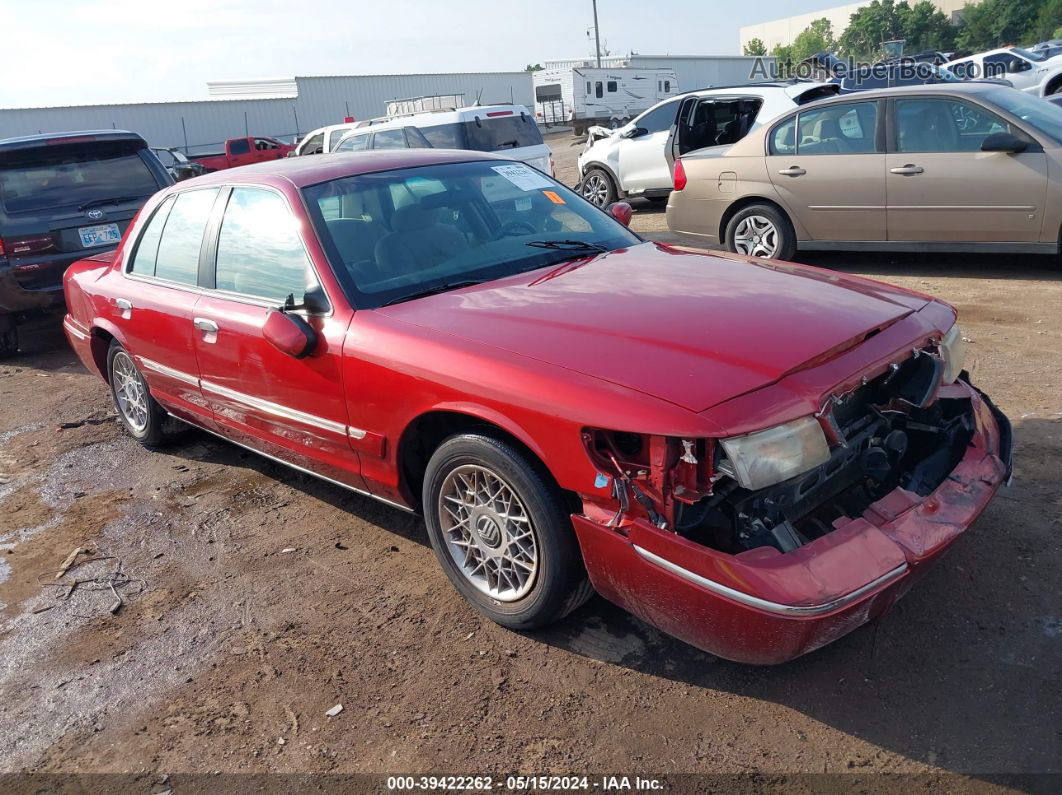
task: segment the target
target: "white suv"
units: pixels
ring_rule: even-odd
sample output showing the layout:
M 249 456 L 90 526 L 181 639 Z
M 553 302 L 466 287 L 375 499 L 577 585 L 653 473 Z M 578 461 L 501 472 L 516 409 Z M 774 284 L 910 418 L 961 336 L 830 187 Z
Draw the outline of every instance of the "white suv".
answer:
M 547 174 L 554 175 L 553 157 L 534 118 L 523 105 L 486 105 L 443 111 L 428 111 L 375 120 L 347 132 L 329 151 L 342 152 L 387 149 L 420 148 L 455 149 L 503 153 L 508 158 L 522 161 Z
M 675 158 L 690 151 L 715 146 L 728 146 L 740 140 L 754 128 L 799 105 L 838 93 L 838 84 L 803 81 L 789 81 L 692 91 L 659 103 L 619 129 L 591 128 L 587 142 L 578 162 L 580 179 L 579 192 L 592 203 L 603 207 L 623 197 L 667 198 L 672 189 L 672 169 Z
M 1044 53 L 1014 47 L 985 52 L 949 62 L 943 66 L 962 79 L 1005 78 L 1016 88 L 1030 94 L 1042 97 L 1055 94 L 1062 90 L 1062 54 L 1050 58 Z

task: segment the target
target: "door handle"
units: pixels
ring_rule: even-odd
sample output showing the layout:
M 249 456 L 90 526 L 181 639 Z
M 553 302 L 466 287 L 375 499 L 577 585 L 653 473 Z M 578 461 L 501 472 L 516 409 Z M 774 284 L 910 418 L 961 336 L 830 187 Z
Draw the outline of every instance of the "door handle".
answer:
M 807 173 L 805 169 L 797 166 L 793 166 L 779 171 L 778 173 L 783 176 L 796 177 L 802 176 Z
M 911 164 L 903 165 L 905 166 L 890 169 L 890 173 L 898 175 L 916 175 L 924 173 L 924 168 Z
M 219 329 L 217 323 L 209 319 L 197 317 L 192 321 L 195 328 L 204 332 L 211 333 L 217 333 Z

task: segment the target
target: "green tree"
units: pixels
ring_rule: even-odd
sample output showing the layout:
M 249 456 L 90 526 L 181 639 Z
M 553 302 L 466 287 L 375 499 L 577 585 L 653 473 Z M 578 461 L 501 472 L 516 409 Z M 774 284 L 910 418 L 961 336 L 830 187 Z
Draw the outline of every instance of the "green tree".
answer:
M 909 54 L 928 50 L 947 51 L 953 49 L 957 30 L 944 13 L 939 10 L 930 0 L 922 0 L 909 6 L 905 3 L 898 4 L 897 9 L 900 18 L 901 38 L 906 40 L 904 51 Z
M 903 16 L 901 8 L 906 12 L 910 11 L 907 2 L 896 3 L 892 0 L 875 0 L 851 15 L 849 26 L 842 34 L 838 43 L 840 55 L 858 60 L 875 60 L 882 55 L 881 42 L 903 38 Z
M 1035 29 L 1041 11 L 1046 4 L 1046 0 L 984 0 L 980 4 L 968 3 L 962 10 L 962 25 L 955 42 L 960 48 L 978 52 L 1010 44 L 1021 44 Z
M 1062 24 L 1062 0 L 1045 0 L 1029 32 L 1028 40 L 1036 42 L 1059 37 L 1059 29 Z
M 528 64 L 525 68 L 525 72 L 534 72 L 543 70 L 545 68 L 540 64 Z
M 835 51 L 837 43 L 833 35 L 832 23 L 824 17 L 814 21 L 793 40 L 790 56 L 792 61 L 798 64 L 805 59 L 818 53 Z
M 749 56 L 763 56 L 767 55 L 767 50 L 766 46 L 762 40 L 758 38 L 753 38 L 748 41 L 744 47 L 744 55 Z
M 775 68 L 777 71 L 776 73 L 779 78 L 785 78 L 794 74 L 796 63 L 793 58 L 793 50 L 792 46 L 776 45 L 771 54 L 776 60 Z

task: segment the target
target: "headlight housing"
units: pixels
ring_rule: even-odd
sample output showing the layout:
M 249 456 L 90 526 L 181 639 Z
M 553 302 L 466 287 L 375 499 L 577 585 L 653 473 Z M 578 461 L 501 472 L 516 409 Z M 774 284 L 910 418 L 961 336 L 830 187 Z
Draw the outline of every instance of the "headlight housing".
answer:
M 956 322 L 944 336 L 939 346 L 939 353 L 944 365 L 942 380 L 943 384 L 951 384 L 955 382 L 965 367 L 965 349 L 961 329 Z
M 815 418 L 811 416 L 743 436 L 719 440 L 727 459 L 719 463 L 719 470 L 735 478 L 742 487 L 751 490 L 758 490 L 796 476 L 828 461 L 830 457 L 829 447 L 821 426 Z

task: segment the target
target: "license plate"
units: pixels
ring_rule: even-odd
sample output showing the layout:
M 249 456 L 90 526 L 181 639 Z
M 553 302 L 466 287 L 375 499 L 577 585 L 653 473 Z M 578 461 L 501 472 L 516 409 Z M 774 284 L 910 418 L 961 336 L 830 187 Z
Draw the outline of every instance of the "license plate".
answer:
M 112 244 L 120 242 L 121 238 L 121 234 L 116 223 L 79 228 L 78 232 L 81 240 L 82 246 L 86 248 Z

